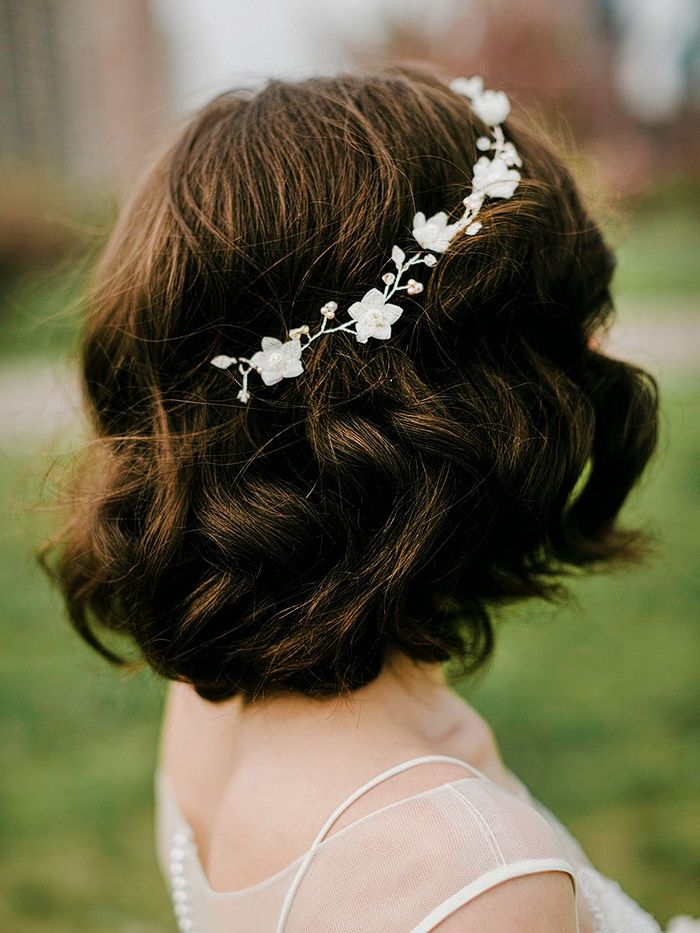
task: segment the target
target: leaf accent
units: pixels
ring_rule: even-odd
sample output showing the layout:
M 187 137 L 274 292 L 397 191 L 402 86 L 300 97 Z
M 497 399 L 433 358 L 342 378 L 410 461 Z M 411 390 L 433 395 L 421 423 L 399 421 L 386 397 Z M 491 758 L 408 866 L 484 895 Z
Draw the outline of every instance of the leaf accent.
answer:
M 391 259 L 395 264 L 398 270 L 402 265 L 406 258 L 406 254 L 401 248 L 394 244 L 391 255 Z

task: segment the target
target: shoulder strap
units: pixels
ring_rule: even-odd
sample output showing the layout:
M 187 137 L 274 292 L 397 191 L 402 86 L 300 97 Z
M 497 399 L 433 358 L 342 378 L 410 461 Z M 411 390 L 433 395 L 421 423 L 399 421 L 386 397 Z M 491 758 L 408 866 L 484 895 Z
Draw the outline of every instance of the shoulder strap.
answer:
M 335 822 L 346 809 L 368 790 L 394 775 L 410 768 L 424 763 L 441 762 L 457 764 L 472 772 L 476 776 L 489 780 L 484 774 L 474 767 L 461 759 L 446 755 L 434 754 L 416 757 L 402 762 L 383 771 L 369 780 L 343 800 L 331 814 L 313 841 L 288 889 L 277 923 L 276 933 L 282 933 L 291 908 L 292 901 L 317 848 Z

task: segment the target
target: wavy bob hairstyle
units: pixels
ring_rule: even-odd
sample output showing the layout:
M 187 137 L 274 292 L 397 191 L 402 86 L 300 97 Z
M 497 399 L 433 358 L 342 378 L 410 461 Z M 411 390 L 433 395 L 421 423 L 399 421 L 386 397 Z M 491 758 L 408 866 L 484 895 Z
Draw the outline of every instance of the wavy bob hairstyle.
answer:
M 236 382 L 208 363 L 219 352 L 253 353 L 262 338 L 315 319 L 328 297 L 346 307 L 375 285 L 394 243 L 410 247 L 413 212 L 459 208 L 477 154 L 476 141 L 486 130 L 466 101 L 437 78 L 416 69 L 396 68 L 368 76 L 342 75 L 222 93 L 190 118 L 144 177 L 124 208 L 96 267 L 80 348 L 84 392 L 94 436 L 76 467 L 68 522 L 42 549 L 40 561 L 61 587 L 75 629 L 112 662 L 126 662 L 98 629 L 127 634 L 143 659 L 164 677 L 190 682 L 206 700 L 251 699 L 289 692 L 318 697 L 348 693 L 373 680 L 395 651 L 428 663 L 460 658 L 463 672 L 476 669 L 493 651 L 491 608 L 506 600 L 561 595 L 566 574 L 577 568 L 639 557 L 645 538 L 617 527 L 618 512 L 655 448 L 657 416 L 656 385 L 645 372 L 602 354 L 593 335 L 610 319 L 613 255 L 583 205 L 571 175 L 542 138 L 511 117 L 506 132 L 523 158 L 523 177 L 512 199 L 485 202 L 478 236 L 457 237 L 416 297 L 403 296 L 404 313 L 389 341 L 361 344 L 341 334 L 315 344 L 300 377 L 257 389 L 249 405 L 236 401 Z

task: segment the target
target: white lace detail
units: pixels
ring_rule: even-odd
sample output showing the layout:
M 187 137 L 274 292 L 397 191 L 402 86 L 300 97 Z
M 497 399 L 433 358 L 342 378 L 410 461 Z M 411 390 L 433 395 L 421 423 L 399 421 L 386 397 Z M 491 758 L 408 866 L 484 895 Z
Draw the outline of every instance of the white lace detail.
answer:
M 578 871 L 579 884 L 584 893 L 595 924 L 595 933 L 661 933 L 661 928 L 655 919 L 645 911 L 624 892 L 618 883 L 606 877 L 591 867 L 581 867 Z
M 700 933 L 700 920 L 692 918 L 686 915 L 680 915 L 675 917 L 671 920 L 667 929 L 666 933 Z

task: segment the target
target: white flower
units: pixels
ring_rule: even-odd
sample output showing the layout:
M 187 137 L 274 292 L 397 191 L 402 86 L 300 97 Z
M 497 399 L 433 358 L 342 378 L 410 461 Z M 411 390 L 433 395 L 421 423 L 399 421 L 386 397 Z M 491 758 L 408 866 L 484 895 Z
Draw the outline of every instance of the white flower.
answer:
M 458 229 L 456 224 L 448 224 L 446 212 L 440 212 L 427 219 L 423 212 L 417 212 L 413 220 L 413 236 L 422 248 L 439 252 L 445 252 Z
M 472 99 L 472 108 L 479 118 L 490 126 L 495 126 L 504 122 L 510 113 L 510 103 L 506 94 L 502 91 L 484 90 L 483 92 Z
M 490 159 L 484 156 L 478 160 L 473 169 L 474 173 L 472 182 L 474 190 L 482 193 L 492 198 L 510 198 L 513 194 L 521 177 L 519 172 L 514 169 L 509 169 L 505 162 L 500 158 Z
M 300 339 L 291 339 L 284 342 L 272 337 L 264 337 L 261 342 L 262 350 L 255 353 L 250 360 L 250 365 L 258 371 L 265 385 L 272 385 L 284 378 L 290 378 L 300 375 L 303 371 L 303 367 L 300 357 L 303 348 Z
M 478 221 L 470 224 L 466 229 L 466 235 L 472 236 L 479 232 L 482 227 L 482 223 Z
M 449 85 L 450 89 L 454 92 L 465 96 L 471 99 L 483 93 L 483 81 L 480 77 L 476 76 L 469 79 L 462 77 L 458 77 L 452 80 Z
M 671 920 L 667 929 L 667 933 L 700 933 L 700 920 L 683 915 L 678 915 Z
M 481 151 L 485 152 L 490 150 L 491 146 L 491 141 L 487 136 L 482 136 L 477 139 L 476 143 L 476 147 Z
M 375 288 L 367 292 L 361 300 L 350 306 L 348 312 L 352 318 L 356 320 L 356 340 L 365 344 L 370 336 L 378 339 L 387 339 L 391 337 L 391 325 L 397 321 L 403 312 L 402 308 L 396 305 L 385 303 L 384 296 L 382 292 Z

